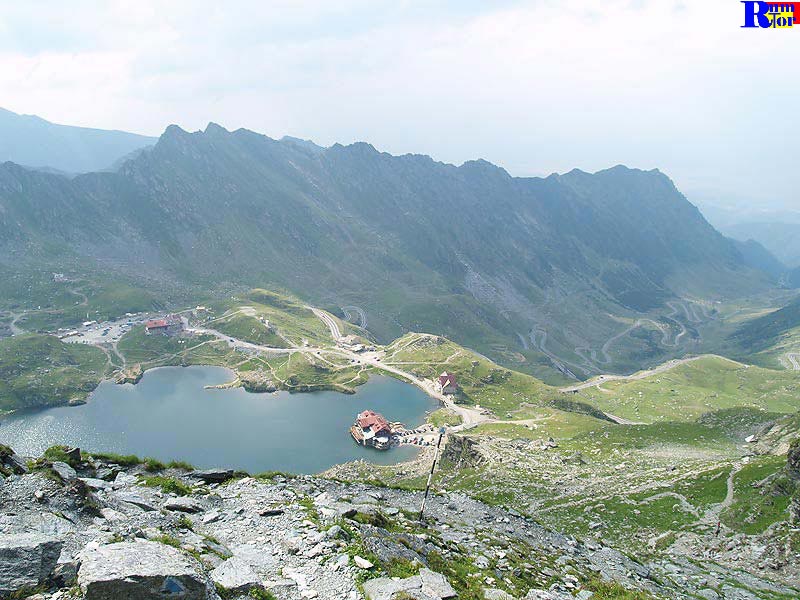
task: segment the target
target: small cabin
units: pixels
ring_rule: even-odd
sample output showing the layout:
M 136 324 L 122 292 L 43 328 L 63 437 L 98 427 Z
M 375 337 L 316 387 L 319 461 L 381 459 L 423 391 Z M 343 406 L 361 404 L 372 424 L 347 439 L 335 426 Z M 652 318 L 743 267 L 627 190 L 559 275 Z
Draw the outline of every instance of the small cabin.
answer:
M 449 395 L 453 395 L 457 392 L 458 386 L 454 375 L 445 371 L 438 377 L 437 384 L 437 388 L 442 394 Z

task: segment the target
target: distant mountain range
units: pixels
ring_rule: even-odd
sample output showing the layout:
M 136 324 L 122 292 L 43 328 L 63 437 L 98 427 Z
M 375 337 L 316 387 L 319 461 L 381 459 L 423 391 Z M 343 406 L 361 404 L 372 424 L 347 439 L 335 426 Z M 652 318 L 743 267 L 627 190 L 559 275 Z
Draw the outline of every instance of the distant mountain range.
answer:
M 800 267 L 797 268 L 790 271 L 787 277 L 788 284 L 792 287 L 796 288 L 800 288 Z
M 0 108 L 0 162 L 10 161 L 30 167 L 71 174 L 97 171 L 110 168 L 121 159 L 145 147 L 153 145 L 158 139 L 125 132 L 94 129 L 54 124 L 36 116 L 19 114 Z
M 720 231 L 726 235 L 740 241 L 754 240 L 760 243 L 780 261 L 789 268 L 800 267 L 800 207 L 790 208 L 767 208 L 755 207 L 741 201 L 737 204 L 727 205 L 711 202 L 704 202 L 698 205 L 707 219 Z
M 742 255 L 746 264 L 754 268 L 762 271 L 768 274 L 777 281 L 787 281 L 787 274 L 790 270 L 775 255 L 765 248 L 763 244 L 753 239 L 747 238 L 744 242 L 736 238 L 731 238 Z
M 759 242 L 784 264 L 790 267 L 800 267 L 800 223 L 786 221 L 756 222 L 747 221 L 721 227 L 723 233 L 737 240 L 746 240 L 751 239 Z
M 139 281 L 167 280 L 202 289 L 230 286 L 269 286 L 285 288 L 316 303 L 332 307 L 354 305 L 365 310 L 371 331 L 384 341 L 408 330 L 440 333 L 519 368 L 533 370 L 557 356 L 580 354 L 580 348 L 599 347 L 642 315 L 658 315 L 671 301 L 685 297 L 708 303 L 765 289 L 772 280 L 733 242 L 717 232 L 661 172 L 617 167 L 591 174 L 576 170 L 543 178 L 517 178 L 481 159 L 456 167 L 419 155 L 391 156 L 363 143 L 325 148 L 294 138 L 276 140 L 245 130 L 231 132 L 211 123 L 204 132 L 189 133 L 171 125 L 155 144 L 111 172 L 82 174 L 71 179 L 6 163 L 0 167 L 0 258 L 8 268 L 62 269 L 71 264 L 95 264 Z M 634 368 L 637 363 L 604 348 L 605 356 L 584 360 L 600 368 Z M 650 354 L 640 352 L 635 360 L 660 358 L 662 333 L 652 330 L 642 342 Z

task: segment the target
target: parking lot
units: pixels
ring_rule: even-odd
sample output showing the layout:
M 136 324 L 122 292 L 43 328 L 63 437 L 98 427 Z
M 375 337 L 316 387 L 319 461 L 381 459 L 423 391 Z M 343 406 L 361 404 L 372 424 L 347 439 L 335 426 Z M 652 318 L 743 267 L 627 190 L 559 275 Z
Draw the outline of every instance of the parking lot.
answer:
M 151 316 L 139 314 L 125 317 L 117 320 L 97 323 L 83 324 L 75 330 L 76 334 L 62 338 L 65 343 L 81 343 L 94 345 L 117 342 L 120 338 L 132 328 L 145 322 Z

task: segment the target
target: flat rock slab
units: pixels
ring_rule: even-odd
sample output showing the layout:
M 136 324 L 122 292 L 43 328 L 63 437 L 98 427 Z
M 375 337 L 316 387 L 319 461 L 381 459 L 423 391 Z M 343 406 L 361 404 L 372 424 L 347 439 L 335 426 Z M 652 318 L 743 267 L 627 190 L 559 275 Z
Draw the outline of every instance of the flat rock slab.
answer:
M 420 569 L 419 576 L 422 582 L 422 590 L 424 593 L 437 598 L 447 599 L 456 597 L 457 593 L 444 576 L 427 568 Z
M 211 583 L 195 560 L 175 548 L 155 542 L 139 540 L 106 545 L 84 552 L 78 575 L 78 583 L 86 600 L 162 600 L 170 598 L 184 600 L 218 600 L 217 595 Z
M 112 483 L 101 479 L 93 478 L 79 478 L 89 489 L 94 491 L 105 490 L 109 490 L 113 488 Z
M 506 592 L 502 590 L 498 589 L 484 589 L 484 600 L 515 600 L 513 596 Z
M 6 596 L 24 588 L 33 588 L 47 581 L 55 569 L 62 547 L 62 542 L 46 535 L 31 533 L 24 534 L 0 534 L 0 597 Z
M 402 595 L 406 598 L 418 600 L 444 600 L 457 597 L 456 593 L 444 576 L 428 569 L 421 569 L 419 575 L 403 579 L 379 578 L 366 581 L 363 585 L 365 595 L 368 600 L 392 600 L 397 595 Z
M 67 482 L 73 481 L 77 478 L 77 474 L 75 470 L 71 466 L 66 463 L 62 462 L 55 462 L 52 464 L 52 468 L 62 481 Z
M 201 480 L 207 483 L 221 483 L 233 478 L 234 474 L 233 470 L 225 469 L 216 469 L 198 470 L 194 471 L 189 474 L 190 477 Z
M 415 591 L 421 592 L 421 579 L 417 576 L 413 576 L 408 578 L 397 580 L 386 577 L 377 578 L 368 580 L 363 584 L 364 594 L 368 600 L 391 600 L 396 594 L 398 595 L 402 592 L 408 595 Z
M 247 593 L 251 588 L 262 587 L 262 581 L 246 561 L 240 558 L 234 557 L 223 562 L 210 573 L 211 578 L 213 582 L 234 593 Z
M 118 492 L 113 496 L 118 500 L 133 505 L 143 510 L 148 512 L 157 510 L 156 506 L 150 501 L 138 493 L 130 492 Z
M 203 504 L 199 501 L 193 498 L 187 497 L 177 497 L 167 500 L 164 505 L 164 508 L 171 511 L 191 513 L 198 513 L 205 510 Z
M 573 600 L 573 595 L 564 592 L 541 590 L 531 589 L 524 598 L 524 600 Z

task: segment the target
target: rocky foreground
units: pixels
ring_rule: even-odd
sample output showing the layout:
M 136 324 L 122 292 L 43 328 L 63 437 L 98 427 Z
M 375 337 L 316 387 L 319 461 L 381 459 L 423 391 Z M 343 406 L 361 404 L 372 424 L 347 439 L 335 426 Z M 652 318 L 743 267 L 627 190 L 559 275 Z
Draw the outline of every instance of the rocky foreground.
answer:
M 517 514 L 484 504 L 460 494 L 438 494 L 429 499 L 424 522 L 417 521 L 421 493 L 302 476 L 290 477 L 278 474 L 255 478 L 223 470 L 193 471 L 156 464 L 81 455 L 80 450 L 61 451 L 58 460 L 23 460 L 8 449 L 0 457 L 0 598 L 111 600 L 273 598 L 289 600 L 304 599 L 432 600 L 454 598 L 505 600 L 510 598 L 557 599 L 680 597 L 731 598 L 792 597 L 797 591 L 742 574 L 699 572 L 690 562 L 642 565 L 597 541 L 581 541 L 548 530 Z

